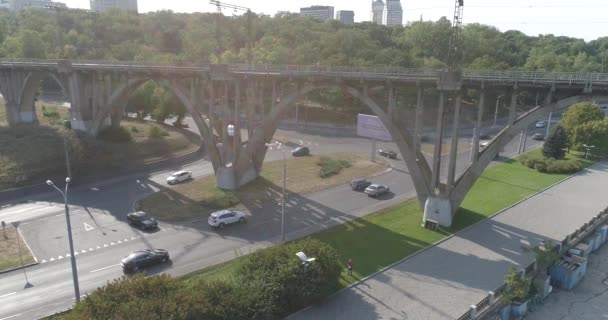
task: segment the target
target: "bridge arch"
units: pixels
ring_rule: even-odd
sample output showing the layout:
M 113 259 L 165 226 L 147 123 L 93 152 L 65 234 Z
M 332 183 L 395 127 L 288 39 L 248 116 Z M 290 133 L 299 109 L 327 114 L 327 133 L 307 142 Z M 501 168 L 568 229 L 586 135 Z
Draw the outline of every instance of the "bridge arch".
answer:
M 366 86 L 360 89 L 348 84 L 337 85 L 344 91 L 367 106 L 380 119 L 392 136 L 398 148 L 402 155 L 414 183 L 420 204 L 423 205 L 431 192 L 429 183 L 430 179 L 430 168 L 423 155 L 415 146 L 413 138 L 406 128 L 401 127 L 395 124 L 389 116 L 375 100 L 368 95 Z M 326 83 L 322 84 L 306 84 L 281 98 L 280 103 L 272 110 L 263 127 L 264 129 L 258 134 L 254 134 L 253 138 L 247 146 L 247 153 L 255 164 L 258 172 L 260 171 L 267 148 L 264 144 L 270 142 L 278 127 L 278 122 L 282 115 L 300 99 L 313 91 L 336 87 L 336 85 L 331 83 Z

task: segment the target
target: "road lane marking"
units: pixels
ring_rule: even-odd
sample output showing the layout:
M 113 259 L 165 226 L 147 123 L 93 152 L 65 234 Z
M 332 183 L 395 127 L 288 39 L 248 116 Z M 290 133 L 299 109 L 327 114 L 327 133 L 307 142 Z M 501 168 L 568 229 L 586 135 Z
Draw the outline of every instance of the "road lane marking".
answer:
M 83 249 L 82 251 L 81 249 L 81 253 L 86 253 L 87 251 Z
M 98 245 L 97 244 L 96 249 L 100 249 L 102 248 Z
M 41 263 L 46 263 L 47 261 L 48 260 L 44 260 L 44 258 Z
M 111 242 L 110 245 L 111 246 L 115 245 L 117 243 Z
M 85 222 L 84 224 L 83 222 L 85 229 L 85 231 L 90 231 L 94 229 L 95 228 L 89 225 L 89 224 Z
M 54 261 L 56 260 L 52 257 L 52 259 L 51 257 L 49 261 Z
M 5 295 L 0 295 L 0 298 L 2 298 L 16 294 L 16 292 L 11 292 L 13 293 L 3 294 Z
M 106 244 L 103 245 L 104 248 L 109 246 Z
M 0 320 L 4 320 L 12 318 L 19 316 L 20 316 L 23 314 L 21 313 L 13 315 L 3 318 L 0 318 Z
M 94 249 L 93 248 L 89 248 L 89 251 L 93 251 Z
M 119 244 L 123 242 L 120 240 L 117 241 L 118 245 Z
M 115 264 L 113 265 L 112 265 L 105 267 L 90 271 L 92 273 L 93 273 L 104 270 L 108 269 L 113 267 L 120 266 L 120 264 Z
M 63 256 L 60 256 L 56 259 L 58 260 L 63 259 Z

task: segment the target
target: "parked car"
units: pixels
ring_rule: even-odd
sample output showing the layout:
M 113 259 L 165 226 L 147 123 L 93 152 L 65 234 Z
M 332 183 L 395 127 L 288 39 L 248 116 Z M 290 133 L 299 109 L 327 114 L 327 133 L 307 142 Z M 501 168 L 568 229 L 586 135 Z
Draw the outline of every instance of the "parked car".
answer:
M 378 153 L 382 156 L 388 157 L 388 158 L 392 159 L 396 159 L 397 157 L 397 153 L 394 151 L 390 149 L 379 149 Z
M 481 148 L 486 148 L 490 143 L 490 141 L 484 141 L 479 144 Z
M 307 147 L 301 146 L 292 150 L 292 156 L 297 157 L 310 155 L 310 149 Z
M 239 223 L 246 223 L 247 219 L 244 213 L 240 211 L 226 210 L 220 210 L 222 211 L 213 212 L 210 216 L 208 220 L 208 224 L 212 227 L 221 229 L 230 224 Z
M 187 180 L 192 179 L 192 173 L 188 171 L 179 171 L 170 175 L 166 180 L 169 185 L 173 185 Z
M 158 222 L 152 217 L 148 214 L 142 211 L 138 211 L 136 212 L 132 212 L 127 215 L 127 219 L 129 224 L 145 230 L 154 229 L 158 227 Z
M 359 191 L 363 191 L 372 184 L 371 182 L 365 179 L 355 179 L 351 181 L 351 186 L 352 190 Z
M 544 121 L 538 121 L 535 126 L 537 128 L 544 128 L 546 124 L 546 122 Z
M 147 249 L 145 250 L 137 251 L 132 253 L 126 257 L 121 260 L 121 266 L 125 273 L 129 273 L 136 272 L 146 267 L 163 263 L 167 262 L 170 258 L 168 252 L 162 249 Z
M 541 141 L 544 140 L 544 135 L 540 133 L 535 133 L 532 137 L 532 139 Z
M 387 193 L 391 190 L 387 186 L 376 184 L 371 184 L 370 186 L 365 189 L 365 192 L 368 196 L 373 197 L 377 197 L 385 193 Z

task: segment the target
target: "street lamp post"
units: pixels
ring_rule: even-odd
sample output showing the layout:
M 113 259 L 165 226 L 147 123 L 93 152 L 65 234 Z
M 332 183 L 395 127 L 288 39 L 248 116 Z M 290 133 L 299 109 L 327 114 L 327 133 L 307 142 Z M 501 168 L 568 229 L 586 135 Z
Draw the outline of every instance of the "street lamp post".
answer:
M 285 203 L 286 197 L 285 193 L 286 189 L 286 159 L 285 150 L 281 148 L 283 143 L 278 142 L 272 143 L 265 143 L 266 147 L 270 147 L 277 146 L 277 149 L 282 151 L 283 155 L 283 169 L 282 188 L 281 209 L 281 241 L 284 242 L 285 240 Z
M 505 96 L 506 95 L 500 95 L 497 97 L 495 109 L 494 122 L 493 127 L 496 127 L 497 123 L 498 112 L 499 102 L 501 98 Z
M 51 180 L 47 180 L 47 185 L 54 187 L 63 197 L 64 201 L 66 220 L 68 237 L 72 271 L 73 281 L 75 296 L 76 303 L 80 303 L 80 295 L 78 277 L 77 271 L 75 254 L 73 245 L 73 241 L 71 228 L 71 224 L 67 199 L 68 188 L 70 181 L 70 177 L 66 177 L 65 191 L 63 191 L 56 186 Z
M 592 145 L 589 145 L 583 144 L 583 146 L 585 149 L 585 158 L 587 161 L 588 155 L 590 150 L 596 146 Z

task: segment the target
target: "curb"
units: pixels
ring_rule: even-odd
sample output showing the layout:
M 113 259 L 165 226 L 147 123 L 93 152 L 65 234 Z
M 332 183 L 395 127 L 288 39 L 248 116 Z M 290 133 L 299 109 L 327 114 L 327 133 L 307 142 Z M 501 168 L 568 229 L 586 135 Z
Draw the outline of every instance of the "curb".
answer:
M 6 274 L 15 271 L 27 268 L 38 265 L 39 263 L 40 262 L 35 262 L 33 263 L 32 263 L 25 265 L 9 269 L 7 269 L 0 271 L 0 274 Z
M 340 293 L 359 285 L 373 277 L 379 274 L 424 252 L 442 243 L 447 241 L 473 227 L 489 219 L 491 219 L 520 204 L 521 203 L 526 201 L 533 197 L 543 193 L 548 190 L 578 175 L 579 175 L 592 168 L 599 165 L 602 161 L 598 161 L 597 163 L 567 177 L 519 201 L 500 210 L 494 214 L 464 228 L 453 234 L 430 245 L 408 256 L 385 267 L 378 271 L 373 273 L 346 287 L 324 298 L 321 302 L 316 304 L 319 305 L 331 299 Z M 310 305 L 291 314 L 283 319 L 288 319 L 313 307 L 314 305 Z

